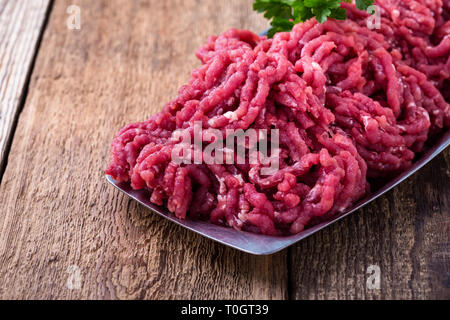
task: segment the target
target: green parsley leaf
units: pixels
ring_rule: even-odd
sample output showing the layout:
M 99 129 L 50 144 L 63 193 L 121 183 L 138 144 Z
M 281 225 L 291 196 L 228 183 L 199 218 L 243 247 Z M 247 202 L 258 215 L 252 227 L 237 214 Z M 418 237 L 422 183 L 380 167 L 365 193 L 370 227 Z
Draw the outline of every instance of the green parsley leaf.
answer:
M 373 0 L 356 0 L 356 7 L 361 10 L 367 10 L 372 4 L 373 6 Z
M 268 32 L 268 36 L 271 37 L 277 32 L 288 31 L 292 30 L 293 26 L 299 22 L 303 22 L 313 17 L 316 17 L 317 21 L 321 23 L 325 22 L 328 18 L 332 18 L 340 20 L 346 20 L 346 10 L 340 7 L 342 0 L 254 0 L 253 9 L 260 13 L 264 13 L 264 17 L 271 21 L 271 27 Z M 365 10 L 373 4 L 374 0 L 356 0 L 356 5 L 358 9 Z M 345 2 L 353 2 L 350 0 L 345 0 Z

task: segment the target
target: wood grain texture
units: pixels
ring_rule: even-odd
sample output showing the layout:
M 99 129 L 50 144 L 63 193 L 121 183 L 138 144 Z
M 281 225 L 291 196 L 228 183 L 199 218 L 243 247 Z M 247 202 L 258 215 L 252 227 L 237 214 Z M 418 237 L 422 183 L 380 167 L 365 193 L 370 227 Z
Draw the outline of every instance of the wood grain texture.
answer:
M 25 90 L 26 83 L 33 60 L 46 15 L 50 0 L 17 0 L 13 1 L 7 0 L 0 0 L 0 180 L 14 125 Z
M 290 286 L 293 299 L 450 299 L 450 148 L 396 188 L 361 210 L 330 227 L 314 235 L 290 249 Z M 367 288 L 367 268 L 371 265 L 377 265 L 380 269 L 380 290 Z
M 104 173 L 109 157 L 109 146 L 115 133 L 127 123 L 146 119 L 176 94 L 178 87 L 187 81 L 191 70 L 200 64 L 195 57 L 195 51 L 210 34 L 217 34 L 231 27 L 242 27 L 258 30 L 266 28 L 264 19 L 251 12 L 251 1 L 161 0 L 76 0 L 81 10 L 81 30 L 67 30 L 66 25 L 66 9 L 73 1 L 55 1 L 37 59 L 24 109 L 21 114 L 0 191 L 0 298 L 50 298 L 173 299 L 178 298 L 219 299 L 246 298 L 274 299 L 287 297 L 287 261 L 285 252 L 270 257 L 255 257 L 224 247 L 164 220 L 121 194 L 106 182 Z M 71 270 L 70 266 L 78 266 L 82 279 L 80 289 L 69 289 L 66 284 Z

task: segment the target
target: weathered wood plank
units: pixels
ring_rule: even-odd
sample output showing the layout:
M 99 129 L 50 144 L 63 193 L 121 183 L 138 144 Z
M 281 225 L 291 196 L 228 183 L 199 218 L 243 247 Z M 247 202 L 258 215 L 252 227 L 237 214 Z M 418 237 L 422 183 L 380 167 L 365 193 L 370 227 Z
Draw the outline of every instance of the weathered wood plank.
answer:
M 299 243 L 290 250 L 291 258 L 290 266 L 292 298 L 297 299 L 450 299 L 450 148 L 444 153 L 398 187 L 357 213 Z M 371 265 L 380 266 L 380 290 L 367 288 L 367 268 Z
M 190 70 L 199 64 L 194 55 L 196 49 L 211 34 L 217 34 L 231 27 L 244 27 L 259 31 L 266 27 L 265 19 L 251 12 L 251 1 L 177 0 L 173 1 L 145 0 L 78 0 L 81 11 L 81 30 L 67 30 L 66 25 L 68 0 L 55 2 L 36 63 L 25 106 L 20 116 L 8 163 L 0 189 L 0 298 L 159 298 L 196 298 L 201 299 L 224 298 L 256 298 L 271 299 L 287 297 L 287 252 L 267 257 L 255 257 L 226 248 L 169 223 L 125 197 L 105 182 L 103 171 L 108 162 L 110 141 L 117 130 L 127 123 L 145 119 L 161 107 L 189 77 Z M 81 288 L 76 290 L 76 280 L 68 289 L 67 280 L 77 267 L 81 270 Z
M 26 86 L 26 84 L 35 53 L 43 27 L 50 0 L 18 0 L 14 1 L 6 0 L 0 0 L 0 180 L 6 159 L 10 140 L 13 133 L 14 126 Z

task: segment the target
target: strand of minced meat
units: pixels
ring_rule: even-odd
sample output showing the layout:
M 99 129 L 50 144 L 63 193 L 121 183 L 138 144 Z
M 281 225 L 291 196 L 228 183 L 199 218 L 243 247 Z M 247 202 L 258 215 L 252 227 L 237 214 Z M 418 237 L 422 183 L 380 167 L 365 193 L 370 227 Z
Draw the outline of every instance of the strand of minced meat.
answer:
M 383 35 L 392 48 L 401 52 L 403 62 L 408 65 L 424 73 L 428 80 L 441 90 L 445 98 L 450 99 L 450 20 L 450 0 L 419 1 L 415 0 L 375 0 L 381 12 L 381 30 L 377 31 Z M 351 5 L 343 3 L 353 20 L 365 26 L 368 13 L 356 9 Z
M 448 81 L 449 49 L 448 1 L 390 1 L 378 0 L 377 4 L 382 8 L 382 30 L 369 30 L 365 24 L 366 14 L 347 4 L 342 4 L 348 10 L 350 19 L 343 21 L 330 20 L 320 25 L 313 19 L 295 26 L 292 32 L 277 33 L 272 40 L 258 36 L 249 31 L 232 29 L 219 36 L 214 36 L 196 53 L 203 65 L 193 72 L 188 84 L 180 88 L 178 96 L 147 121 L 129 125 L 119 132 L 112 143 L 110 165 L 106 172 L 119 181 L 130 181 L 133 188 L 152 190 L 150 201 L 158 205 L 165 206 L 179 218 L 201 219 L 243 230 L 271 235 L 297 234 L 312 224 L 328 219 L 346 210 L 369 191 L 368 177 L 385 177 L 394 175 L 410 166 L 416 153 L 422 151 L 428 138 L 450 125 L 449 105 L 445 100 Z M 248 163 L 253 151 L 247 143 L 246 162 L 231 164 L 176 164 L 170 157 L 183 136 L 194 137 L 194 123 L 200 120 L 204 129 L 218 129 L 224 141 L 230 129 L 279 130 L 279 146 L 276 151 L 279 171 L 265 177 L 261 172 L 267 163 L 257 156 L 258 163 Z M 204 148 L 213 141 L 203 134 Z M 190 145 L 191 153 L 183 156 L 194 158 L 195 148 Z M 181 134 L 173 135 L 175 129 L 181 129 Z
M 309 85 L 317 89 L 315 93 L 322 99 L 326 106 L 332 109 L 338 125 L 353 137 L 359 152 L 366 161 L 370 170 L 369 175 L 374 177 L 405 169 L 410 165 L 415 152 L 419 152 L 425 142 L 430 124 L 428 111 L 448 112 L 448 106 L 440 95 L 424 108 L 423 104 L 427 92 L 420 87 L 421 83 L 411 77 L 406 77 L 395 68 L 393 57 L 387 50 L 389 46 L 380 35 L 365 28 L 352 21 L 339 22 L 330 20 L 321 25 L 313 20 L 307 23 L 295 26 L 288 41 L 301 44 L 294 47 L 290 58 Z M 416 89 L 417 96 L 411 99 L 411 88 Z M 435 120 L 434 124 L 442 126 L 442 121 Z M 274 41 L 280 41 L 281 36 L 276 35 Z M 415 123 L 414 127 L 409 125 Z

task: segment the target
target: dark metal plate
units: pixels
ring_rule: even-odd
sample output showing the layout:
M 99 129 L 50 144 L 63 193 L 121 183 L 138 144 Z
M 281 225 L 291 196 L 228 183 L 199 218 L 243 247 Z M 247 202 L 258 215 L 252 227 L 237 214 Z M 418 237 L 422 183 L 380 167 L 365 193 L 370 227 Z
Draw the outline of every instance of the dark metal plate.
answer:
M 388 183 L 380 189 L 374 193 L 369 195 L 343 214 L 328 222 L 317 225 L 296 235 L 285 237 L 276 237 L 260 235 L 236 230 L 215 225 L 208 222 L 201 221 L 183 220 L 178 219 L 166 209 L 150 203 L 149 198 L 149 192 L 133 190 L 128 183 L 118 183 L 109 176 L 107 176 L 107 180 L 117 188 L 149 209 L 183 227 L 223 244 L 245 252 L 257 255 L 265 255 L 272 254 L 285 248 L 332 224 L 354 212 L 393 188 L 413 174 L 430 161 L 441 152 L 450 145 L 450 129 L 438 140 L 434 146 L 430 148 L 415 162 L 413 166 Z

